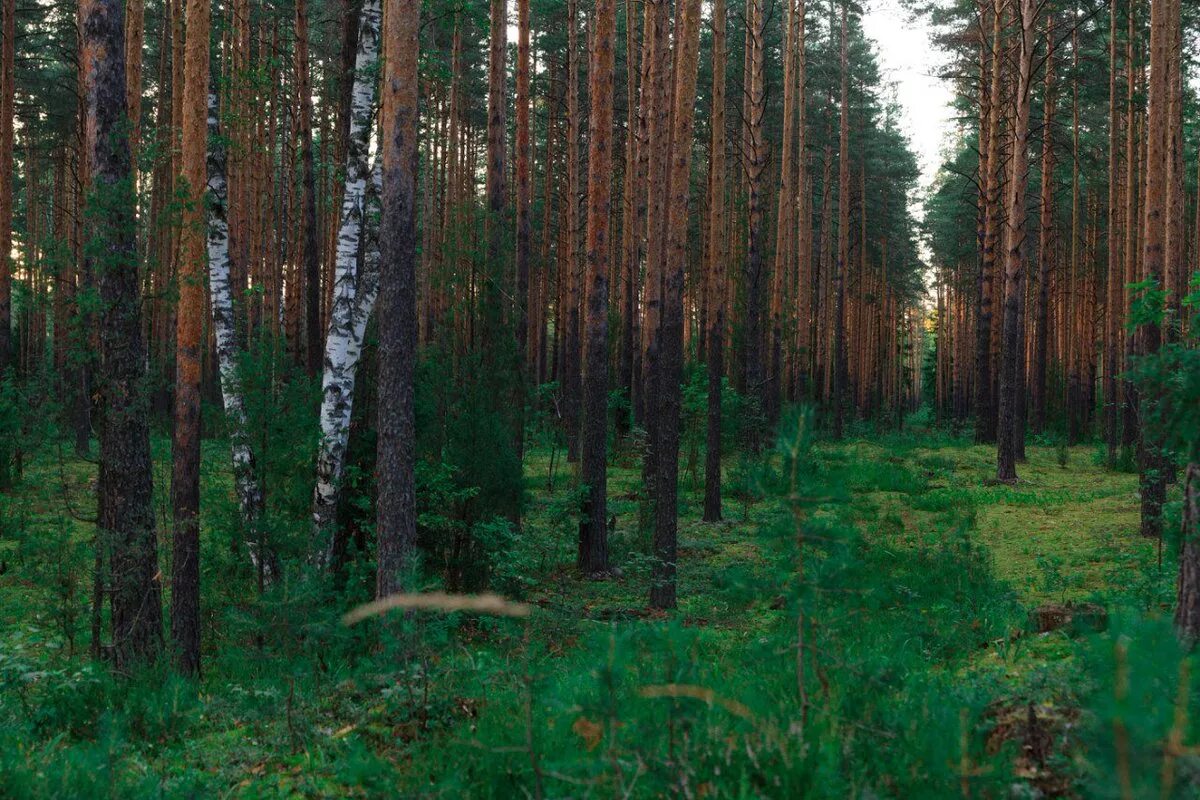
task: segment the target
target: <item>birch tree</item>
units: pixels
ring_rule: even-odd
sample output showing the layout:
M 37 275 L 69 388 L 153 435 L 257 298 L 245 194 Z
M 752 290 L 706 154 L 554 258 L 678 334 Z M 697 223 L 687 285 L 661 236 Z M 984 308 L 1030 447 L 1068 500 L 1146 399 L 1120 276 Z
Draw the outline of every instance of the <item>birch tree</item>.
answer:
M 341 544 L 334 526 L 351 419 L 356 372 L 362 349 L 362 338 L 378 289 L 377 273 L 367 266 L 373 259 L 364 256 L 362 270 L 358 269 L 364 223 L 367 214 L 368 148 L 375 96 L 375 66 L 378 56 L 381 13 L 379 0 L 364 0 L 361 13 L 351 104 L 351 119 L 346 151 L 346 173 L 335 265 L 333 295 L 325 351 L 316 482 L 313 501 L 314 539 L 329 534 L 325 542 L 315 541 L 311 552 L 317 562 L 328 567 Z

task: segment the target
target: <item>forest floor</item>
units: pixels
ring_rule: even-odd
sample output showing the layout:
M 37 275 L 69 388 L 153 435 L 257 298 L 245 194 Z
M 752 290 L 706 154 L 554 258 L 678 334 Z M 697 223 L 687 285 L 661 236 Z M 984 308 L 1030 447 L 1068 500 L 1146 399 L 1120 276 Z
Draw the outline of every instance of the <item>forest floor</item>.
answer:
M 1030 446 L 1017 487 L 994 484 L 994 449 L 928 430 L 814 445 L 791 470 L 786 449 L 767 459 L 732 456 L 726 466 L 725 522 L 701 523 L 697 448 L 686 446 L 681 478 L 679 610 L 668 614 L 647 610 L 648 548 L 639 524 L 639 470 L 634 458 L 618 458 L 610 474 L 614 581 L 585 581 L 574 568 L 573 491 L 560 454 L 537 448 L 527 456 L 528 516 L 498 580 L 536 607 L 528 621 L 414 617 L 400 646 L 369 625 L 346 631 L 336 618 L 356 602 L 370 576 L 353 576 L 339 595 L 315 595 L 300 582 L 257 597 L 245 569 L 230 554 L 227 454 L 218 441 L 205 444 L 205 502 L 224 509 L 205 524 L 205 678 L 198 687 L 161 671 L 118 682 L 88 660 L 91 535 L 86 521 L 92 466 L 47 450 L 27 460 L 24 479 L 4 497 L 0 540 L 0 728 L 0 794 L 16 797 L 635 796 L 1010 796 L 1014 786 L 1027 786 L 1026 796 L 1091 795 L 1129 765 L 1113 767 L 1104 734 L 1130 701 L 1155 705 L 1134 733 L 1135 790 L 1160 778 L 1158 742 L 1172 717 L 1169 613 L 1174 581 L 1174 557 L 1137 535 L 1137 476 L 1103 468 L 1093 447 Z M 1148 689 L 1118 689 L 1127 658 L 1161 662 Z M 165 443 L 156 442 L 159 488 L 169 479 Z

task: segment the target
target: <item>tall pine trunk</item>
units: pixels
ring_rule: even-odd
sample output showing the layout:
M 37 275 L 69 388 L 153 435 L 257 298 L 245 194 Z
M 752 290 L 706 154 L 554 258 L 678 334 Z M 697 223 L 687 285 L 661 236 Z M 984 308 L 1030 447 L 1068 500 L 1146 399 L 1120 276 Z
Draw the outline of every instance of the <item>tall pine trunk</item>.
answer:
M 15 89 L 15 0 L 3 0 L 3 40 L 0 45 L 3 49 L 0 59 L 0 373 L 9 367 L 12 361 L 11 302 L 12 270 L 13 180 L 13 157 L 15 111 L 14 107 Z
M 162 645 L 161 589 L 157 559 L 147 401 L 144 389 L 145 363 L 134 217 L 135 200 L 129 151 L 124 58 L 124 15 L 121 0 L 85 0 L 81 9 L 90 160 L 92 172 L 90 210 L 96 273 L 99 277 L 101 363 L 99 389 L 103 405 L 98 486 L 99 525 L 98 547 L 108 550 L 108 593 L 111 599 L 114 662 L 123 671 L 154 657 Z
M 606 483 L 607 452 L 608 332 L 608 278 L 610 255 L 612 137 L 615 30 L 615 0 L 596 0 L 591 55 L 590 86 L 588 204 L 587 212 L 586 335 L 584 343 L 582 434 L 581 438 L 582 478 L 587 493 L 579 530 L 578 567 L 586 574 L 602 574 L 608 570 Z
M 685 265 L 687 250 L 687 218 L 698 62 L 700 0 L 681 0 L 678 9 L 674 94 L 672 121 L 670 194 L 667 221 L 667 263 L 663 283 L 658 394 L 655 398 L 658 430 L 655 523 L 652 545 L 654 558 L 649 603 L 653 608 L 667 609 L 676 607 L 677 536 L 678 516 L 677 504 L 679 437 L 683 351 L 683 298 Z
M 179 668 L 186 674 L 200 673 L 200 597 L 199 496 L 201 343 L 204 309 L 204 265 L 205 255 L 204 210 L 206 171 L 207 106 L 209 62 L 209 0 L 188 0 L 186 11 L 188 23 L 185 48 L 185 78 L 182 125 L 181 173 L 188 200 L 180 231 L 179 294 L 176 334 L 176 364 L 172 488 L 174 522 L 171 597 L 171 633 Z
M 843 0 L 841 13 L 840 44 L 840 67 L 841 79 L 840 96 L 838 204 L 839 208 L 837 260 L 834 267 L 833 282 L 834 301 L 832 401 L 834 438 L 840 439 L 843 434 L 847 374 L 845 332 L 845 288 L 850 246 L 850 202 L 849 101 L 848 27 L 848 0 Z
M 725 166 L 726 40 L 727 18 L 725 0 L 713 0 L 712 76 L 711 155 L 709 173 L 709 253 L 708 280 L 709 294 L 707 364 L 707 398 L 705 488 L 703 518 L 706 522 L 719 522 L 722 516 L 721 491 L 721 438 L 722 420 L 721 407 L 724 358 L 726 246 L 725 237 L 725 201 L 726 183 Z
M 414 392 L 414 374 L 417 348 L 416 269 L 417 218 L 418 40 L 421 0 L 387 0 L 381 128 L 382 177 L 380 246 L 379 383 L 377 473 L 377 598 L 401 591 L 416 538 Z
M 312 121 L 313 107 L 309 71 L 309 42 L 306 0 L 297 0 L 295 8 L 296 51 L 295 70 L 296 89 L 299 99 L 297 124 L 301 161 L 301 225 L 303 233 L 304 277 L 301 283 L 305 294 L 303 351 L 305 355 L 305 366 L 309 375 L 314 376 L 321 370 L 321 273 L 316 204 L 316 182 L 314 161 Z
M 1150 78 L 1147 120 L 1146 193 L 1144 207 L 1143 271 L 1146 278 L 1161 285 L 1164 272 L 1164 248 L 1167 222 L 1166 215 L 1169 132 L 1170 83 L 1168 77 L 1173 18 L 1180 9 L 1173 0 L 1151 3 Z M 1140 472 L 1141 514 L 1141 534 L 1147 537 L 1162 536 L 1162 506 L 1165 498 L 1166 466 L 1158 437 L 1142 425 Z M 1161 342 L 1161 328 L 1157 322 L 1151 321 L 1141 325 L 1141 355 L 1151 356 L 1158 352 Z M 1159 399 L 1143 393 L 1139 399 L 1140 418 L 1144 420 L 1152 413 Z
M 1018 0 L 1017 19 L 1019 26 L 1019 43 L 1012 156 L 1008 188 L 1008 224 L 1005 234 L 1005 252 L 1003 338 L 997 440 L 997 479 L 1003 482 L 1013 483 L 1017 480 L 1016 463 L 1019 448 L 1017 438 L 1023 436 L 1018 415 L 1018 395 L 1021 386 L 1019 371 L 1024 343 L 1020 311 L 1023 289 L 1026 231 L 1026 193 L 1031 99 L 1035 53 L 1035 35 L 1039 0 Z

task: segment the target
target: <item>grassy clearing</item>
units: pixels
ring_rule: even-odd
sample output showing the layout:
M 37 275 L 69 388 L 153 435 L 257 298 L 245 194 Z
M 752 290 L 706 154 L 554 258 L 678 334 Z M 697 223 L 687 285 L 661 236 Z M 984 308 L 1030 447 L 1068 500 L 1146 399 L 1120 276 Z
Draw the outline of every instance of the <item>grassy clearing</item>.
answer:
M 199 687 L 157 673 L 118 683 L 87 661 L 90 530 L 61 512 L 63 474 L 80 506 L 89 504 L 90 466 L 40 453 L 7 503 L 0 555 L 9 565 L 0 593 L 0 781 L 14 797 L 151 796 L 303 797 L 356 796 L 512 797 L 541 790 L 544 796 L 962 796 L 1001 796 L 1014 786 L 1088 793 L 1114 772 L 1104 734 L 1131 699 L 1113 705 L 1114 641 L 1126 641 L 1126 659 L 1159 657 L 1130 691 L 1145 707 L 1131 758 L 1158 776 L 1163 730 L 1171 725 L 1176 649 L 1158 611 L 1170 596 L 1172 563 L 1158 569 L 1156 547 L 1136 538 L 1135 477 L 1096 468 L 1086 447 L 1073 449 L 1064 468 L 1053 449 L 1033 447 L 1017 488 L 991 485 L 992 451 L 928 432 L 812 448 L 800 454 L 794 481 L 786 450 L 761 463 L 735 457 L 726 465 L 726 522 L 700 523 L 700 487 L 685 468 L 681 482 L 681 609 L 667 616 L 644 608 L 649 570 L 636 461 L 623 456 L 612 469 L 613 556 L 623 575 L 607 582 L 583 581 L 573 568 L 576 494 L 560 454 L 535 449 L 527 461 L 528 515 L 512 553 L 524 599 L 538 607 L 529 622 L 416 616 L 396 639 L 376 625 L 342 629 L 336 616 L 366 594 L 369 570 L 336 589 L 300 578 L 259 599 L 247 567 L 230 551 L 234 538 L 224 447 L 205 443 L 207 675 Z M 1030 609 L 1044 602 L 1102 601 L 1114 613 L 1108 632 L 1090 636 L 1069 628 L 1039 635 L 1030 628 Z M 1042 731 L 1050 742 L 1038 759 L 1028 755 Z

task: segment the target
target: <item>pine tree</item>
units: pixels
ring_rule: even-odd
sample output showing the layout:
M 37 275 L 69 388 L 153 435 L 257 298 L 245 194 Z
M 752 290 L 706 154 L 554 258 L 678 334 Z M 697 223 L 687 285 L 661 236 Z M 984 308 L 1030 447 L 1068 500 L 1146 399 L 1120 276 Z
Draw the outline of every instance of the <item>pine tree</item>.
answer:
M 381 130 L 382 171 L 379 335 L 380 339 L 377 473 L 379 490 L 377 505 L 377 598 L 401 591 L 416 538 L 414 394 L 414 373 L 417 353 L 416 262 L 417 226 L 418 35 L 420 24 L 420 0 L 387 0 Z
M 611 181 L 615 28 L 615 0 L 596 0 L 589 75 L 591 106 L 589 118 L 589 168 L 587 215 L 586 328 L 583 365 L 583 430 L 581 438 L 582 478 L 587 490 L 579 534 L 578 566 L 586 575 L 604 574 L 608 569 L 606 492 L 607 488 L 608 310 L 611 207 Z
M 92 240 L 89 247 L 99 279 L 100 313 L 100 386 L 103 408 L 100 443 L 98 547 L 107 550 L 107 574 L 102 578 L 111 601 L 114 662 L 118 669 L 127 670 L 155 656 L 161 647 L 162 629 L 161 595 L 152 496 L 152 479 L 147 402 L 143 387 L 145 367 L 134 221 L 134 200 L 125 99 L 124 16 L 121 0 L 88 0 L 81 7 L 91 186 L 89 206 Z

